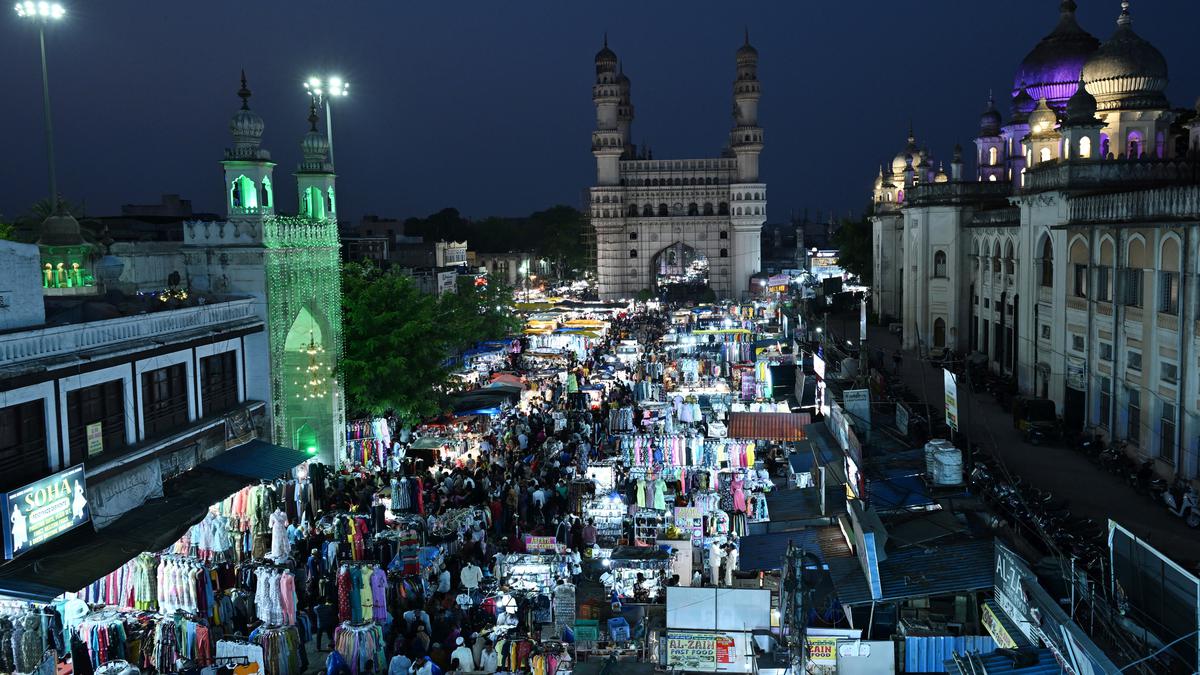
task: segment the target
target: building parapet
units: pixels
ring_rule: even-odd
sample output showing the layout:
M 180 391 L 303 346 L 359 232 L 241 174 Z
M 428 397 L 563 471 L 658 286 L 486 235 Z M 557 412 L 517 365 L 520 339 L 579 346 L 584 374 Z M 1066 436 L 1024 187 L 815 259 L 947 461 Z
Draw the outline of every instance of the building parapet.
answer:
M 1069 219 L 1072 224 L 1115 222 L 1175 221 L 1183 219 L 1192 220 L 1200 218 L 1200 186 L 1189 185 L 1128 192 L 1077 197 L 1069 200 Z
M 1007 183 L 997 182 L 975 182 L 926 183 L 913 186 L 908 195 L 908 205 L 927 205 L 973 203 L 990 199 L 998 200 L 1011 195 L 1011 188 Z
M 1137 185 L 1148 186 L 1185 182 L 1195 182 L 1195 167 L 1189 162 L 1177 160 L 1135 159 L 1108 159 L 1099 161 L 1045 162 L 1026 171 L 1024 193 L 1072 189 L 1092 189 L 1104 187 Z
M 970 226 L 977 227 L 1012 227 L 1020 225 L 1020 211 L 1019 207 L 1006 207 L 1006 208 L 978 211 L 972 215 Z
M 246 298 L 205 305 L 105 320 L 17 331 L 0 335 L 0 369 L 35 360 L 67 356 L 132 342 L 147 344 L 153 339 L 180 332 L 259 320 L 255 312 L 255 299 Z

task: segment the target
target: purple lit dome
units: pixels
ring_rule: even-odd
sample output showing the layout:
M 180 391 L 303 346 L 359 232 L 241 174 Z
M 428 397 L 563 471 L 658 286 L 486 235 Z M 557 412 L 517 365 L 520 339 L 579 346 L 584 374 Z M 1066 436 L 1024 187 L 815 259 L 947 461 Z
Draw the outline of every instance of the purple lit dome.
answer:
M 1164 93 L 1168 82 L 1168 65 L 1161 52 L 1133 31 L 1128 1 L 1124 1 L 1117 29 L 1109 40 L 1105 42 L 1087 62 L 1082 72 L 1088 92 L 1095 96 L 1100 110 L 1127 109 L 1155 109 L 1169 107 Z
M 1022 62 L 1017 71 L 1014 80 L 1013 96 L 1018 95 L 1023 83 L 1033 102 L 1045 97 L 1051 107 L 1061 109 L 1076 89 L 1079 77 L 1087 60 L 1098 49 L 1099 41 L 1080 27 L 1075 17 L 1076 5 L 1075 0 L 1062 0 L 1060 7 L 1060 19 L 1055 29 L 1038 43 Z

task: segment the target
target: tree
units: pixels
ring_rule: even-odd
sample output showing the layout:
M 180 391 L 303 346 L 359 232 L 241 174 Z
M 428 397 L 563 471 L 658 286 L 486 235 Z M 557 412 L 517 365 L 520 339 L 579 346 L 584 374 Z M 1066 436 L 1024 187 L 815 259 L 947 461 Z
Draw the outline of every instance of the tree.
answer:
M 413 424 L 444 411 L 445 396 L 441 390 L 449 381 L 448 359 L 483 340 L 504 337 L 520 326 L 510 312 L 512 292 L 500 287 L 465 287 L 440 297 L 421 292 L 411 278 L 396 271 L 383 272 L 368 264 L 350 264 L 343 273 L 343 322 L 345 342 L 343 365 L 347 403 L 352 416 L 394 414 L 405 424 Z
M 864 285 L 870 285 L 872 279 L 873 263 L 872 245 L 873 241 L 872 224 L 866 216 L 858 220 L 843 219 L 840 227 L 834 235 L 832 240 L 838 251 L 839 265 L 849 273 L 858 277 Z

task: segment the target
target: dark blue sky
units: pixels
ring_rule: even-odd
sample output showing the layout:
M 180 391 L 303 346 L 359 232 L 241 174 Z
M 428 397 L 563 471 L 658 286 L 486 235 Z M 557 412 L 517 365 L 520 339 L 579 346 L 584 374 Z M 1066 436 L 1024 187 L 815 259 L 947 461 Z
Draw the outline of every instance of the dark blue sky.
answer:
M 407 218 L 454 205 L 470 216 L 520 215 L 561 202 L 576 205 L 595 174 L 590 153 L 592 61 L 605 29 L 633 84 L 635 142 L 649 141 L 658 158 L 716 156 L 729 130 L 734 56 L 746 24 L 761 56 L 761 121 L 767 135 L 761 170 L 770 192 L 770 221 L 785 220 L 792 211 L 862 209 L 877 167 L 902 147 L 910 116 L 920 141 L 945 159 L 956 140 L 969 146 L 989 89 L 1007 90 L 1019 60 L 1057 22 L 1057 0 L 958 0 L 738 3 L 695 0 L 684 2 L 466 2 L 269 0 L 147 3 L 143 0 L 66 0 L 70 17 L 48 34 L 61 192 L 96 214 L 113 214 L 122 203 L 155 203 L 161 193 L 178 192 L 204 210 L 221 207 L 220 153 L 229 143 L 227 121 L 237 106 L 237 71 L 245 66 L 279 175 L 289 176 L 297 165 L 307 103 L 300 83 L 311 70 L 337 71 L 352 82 L 352 96 L 333 111 L 342 217 L 373 213 Z M 0 58 L 6 66 L 5 161 L 0 169 L 0 215 L 17 216 L 46 193 L 36 34 L 6 9 L 0 16 Z M 1200 3 L 1181 0 L 1134 0 L 1135 29 L 1164 52 L 1173 72 L 1169 95 L 1176 106 L 1190 106 L 1200 92 L 1191 37 L 1200 21 Z M 1080 22 L 1103 41 L 1113 32 L 1119 0 L 1080 0 Z M 295 197 L 280 190 L 282 208 L 294 209 Z

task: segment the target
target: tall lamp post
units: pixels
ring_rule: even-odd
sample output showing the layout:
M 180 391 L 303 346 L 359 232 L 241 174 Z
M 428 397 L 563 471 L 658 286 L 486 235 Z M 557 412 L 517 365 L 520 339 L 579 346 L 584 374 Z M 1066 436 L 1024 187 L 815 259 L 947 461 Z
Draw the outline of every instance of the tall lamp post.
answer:
M 318 106 L 324 104 L 326 115 L 327 139 L 329 147 L 329 163 L 334 164 L 333 141 L 332 137 L 331 102 L 332 98 L 348 96 L 349 83 L 337 76 L 331 76 L 324 78 L 313 76 L 308 79 L 304 85 L 307 92 Z
M 20 18 L 34 23 L 38 27 L 40 49 L 43 96 L 50 196 L 50 215 L 57 214 L 59 203 L 56 175 L 54 146 L 48 81 L 48 73 L 44 32 L 47 24 L 60 20 L 65 16 L 65 10 L 62 4 L 42 1 L 23 0 L 15 5 L 15 11 Z

